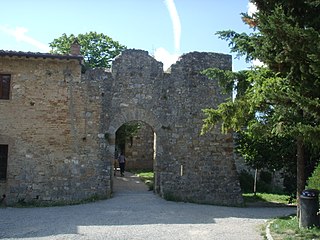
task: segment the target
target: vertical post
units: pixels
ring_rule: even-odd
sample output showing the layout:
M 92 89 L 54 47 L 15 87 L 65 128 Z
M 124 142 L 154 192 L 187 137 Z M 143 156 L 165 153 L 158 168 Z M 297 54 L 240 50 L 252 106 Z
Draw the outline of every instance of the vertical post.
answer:
M 152 130 L 154 131 L 154 141 L 153 148 L 154 148 L 153 155 L 153 163 L 154 181 L 154 192 L 158 194 L 160 193 L 160 185 L 159 187 L 160 181 L 160 177 L 157 155 L 158 151 L 157 150 L 158 146 L 157 145 L 157 135 L 155 131 L 156 130 Z
M 184 172 L 183 165 L 181 163 L 180 170 L 180 176 L 183 176 Z
M 257 180 L 258 170 L 256 167 L 255 171 L 254 182 L 254 189 L 253 187 L 254 196 L 256 196 L 257 188 Z

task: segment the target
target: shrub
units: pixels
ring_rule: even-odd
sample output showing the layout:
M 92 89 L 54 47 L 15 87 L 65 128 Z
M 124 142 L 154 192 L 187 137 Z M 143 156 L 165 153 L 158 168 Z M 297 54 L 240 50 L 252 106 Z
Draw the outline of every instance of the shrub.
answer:
M 257 182 L 257 192 L 264 193 L 276 193 L 281 194 L 284 192 L 283 191 L 280 187 L 276 187 L 272 185 L 272 173 L 271 173 L 267 171 L 261 171 L 259 175 L 259 178 Z M 253 192 L 254 182 L 254 176 L 247 171 L 243 170 L 239 175 L 240 185 L 243 193 L 251 193 Z
M 260 174 L 259 180 L 262 181 L 267 184 L 271 184 L 272 182 L 272 173 L 271 173 L 267 171 L 261 171 Z
M 243 193 L 249 193 L 253 192 L 254 179 L 252 175 L 246 171 L 244 170 L 242 170 L 239 176 L 240 185 Z
M 308 180 L 308 184 L 307 188 L 311 189 L 315 189 L 320 190 L 320 163 L 319 163 L 313 172 L 311 176 Z

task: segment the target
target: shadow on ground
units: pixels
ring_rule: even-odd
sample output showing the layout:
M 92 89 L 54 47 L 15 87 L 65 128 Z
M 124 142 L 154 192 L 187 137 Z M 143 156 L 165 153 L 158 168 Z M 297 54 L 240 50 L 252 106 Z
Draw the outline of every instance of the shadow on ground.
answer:
M 199 227 L 210 224 L 210 227 L 217 224 L 222 223 L 231 224 L 232 229 L 241 231 L 241 225 L 236 225 L 240 222 L 244 222 L 252 224 L 253 222 L 294 213 L 296 209 L 287 207 L 267 208 L 263 207 L 245 208 L 227 207 L 166 201 L 151 192 L 138 178 L 126 173 L 125 177 L 120 177 L 116 176 L 114 179 L 114 193 L 111 199 L 86 204 L 70 206 L 41 208 L 4 208 L 0 209 L 0 238 L 28 238 L 49 237 L 70 234 L 76 234 L 74 239 L 79 238 L 79 233 L 83 233 L 86 237 L 92 230 L 96 234 L 102 231 L 105 233 L 117 226 L 137 226 L 133 229 L 137 228 L 141 229 L 143 225 L 150 226 L 165 226 L 172 225 L 177 230 L 183 225 L 191 226 L 195 225 Z

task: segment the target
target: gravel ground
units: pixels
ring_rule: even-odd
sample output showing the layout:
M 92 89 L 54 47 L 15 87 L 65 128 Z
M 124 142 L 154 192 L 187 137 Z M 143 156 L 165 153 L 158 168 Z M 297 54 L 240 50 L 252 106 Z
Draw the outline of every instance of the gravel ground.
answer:
M 132 175 L 126 174 L 124 178 L 115 177 L 115 192 L 113 198 L 97 202 L 79 205 L 59 207 L 37 208 L 0 208 L 0 239 L 7 239 L 76 239 L 131 239 L 135 240 L 150 239 L 162 240 L 163 239 L 180 240 L 224 239 L 251 240 L 264 239 L 261 235 L 261 226 L 268 219 L 275 217 L 295 213 L 295 208 L 287 207 L 266 208 L 262 207 L 240 208 L 173 202 L 167 201 L 148 191 L 145 185 Z

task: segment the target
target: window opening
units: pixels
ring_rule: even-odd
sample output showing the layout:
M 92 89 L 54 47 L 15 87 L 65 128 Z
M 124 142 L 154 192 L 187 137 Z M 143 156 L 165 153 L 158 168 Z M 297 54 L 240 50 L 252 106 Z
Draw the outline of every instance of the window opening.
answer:
M 7 170 L 8 154 L 8 145 L 0 145 L 0 180 L 6 180 L 7 176 Z
M 0 99 L 9 99 L 10 93 L 10 87 L 11 75 L 9 74 L 0 74 Z

